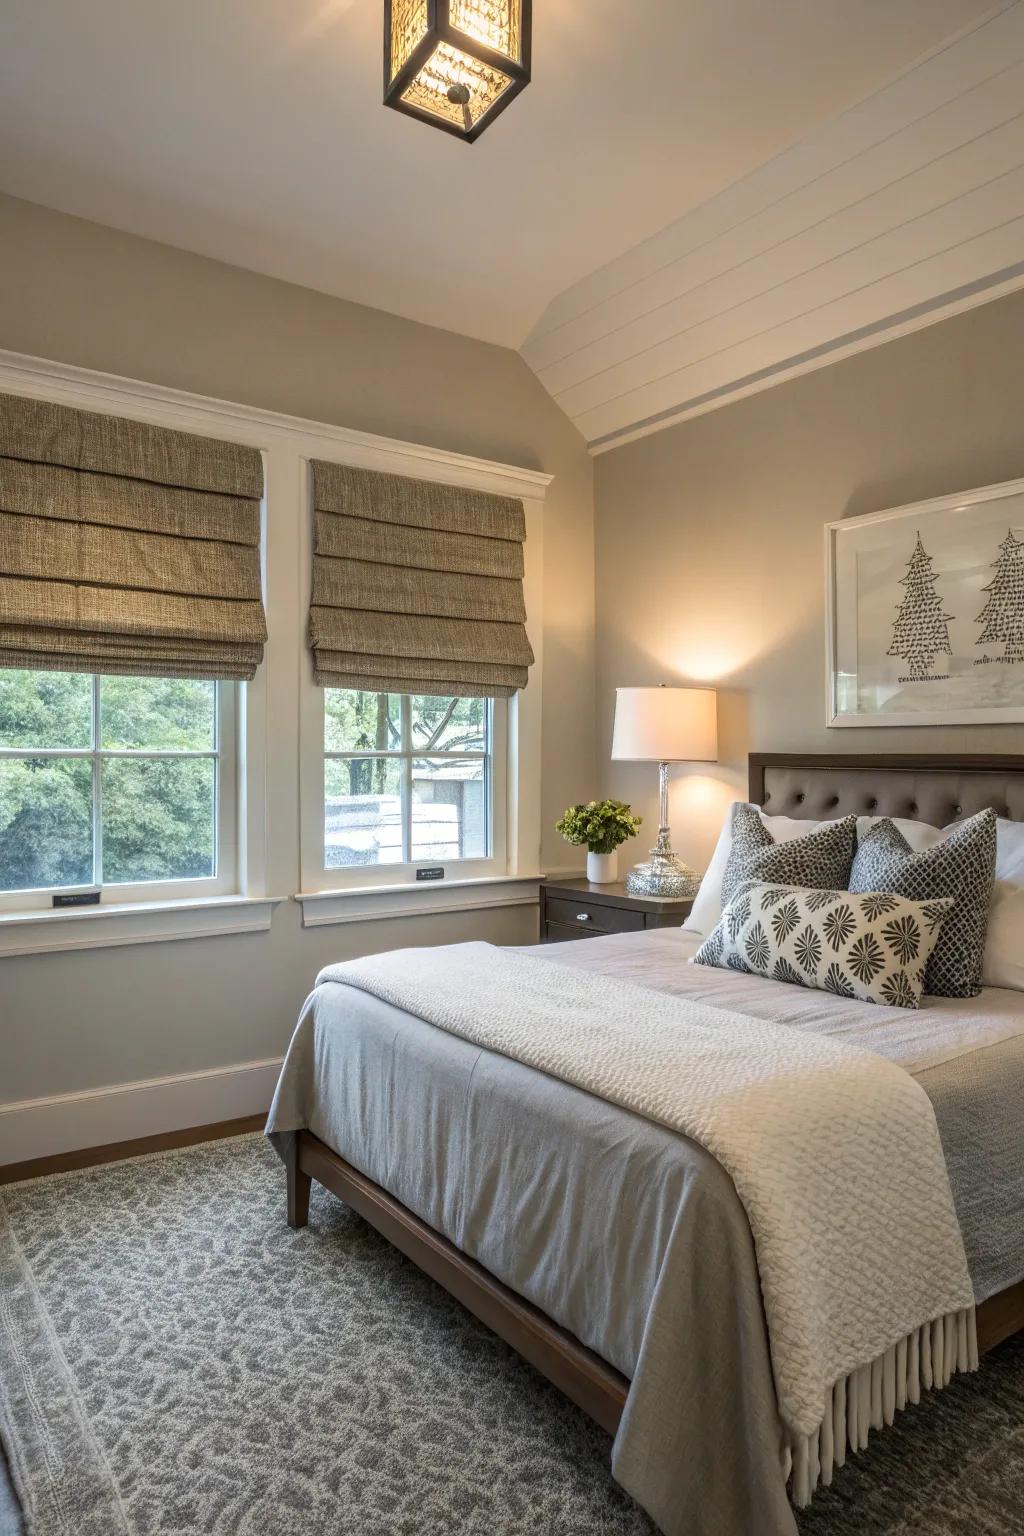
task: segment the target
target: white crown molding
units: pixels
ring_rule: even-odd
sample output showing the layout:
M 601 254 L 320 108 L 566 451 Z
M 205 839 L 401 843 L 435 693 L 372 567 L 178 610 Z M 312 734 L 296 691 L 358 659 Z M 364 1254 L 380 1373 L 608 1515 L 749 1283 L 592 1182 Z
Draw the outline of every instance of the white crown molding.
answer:
M 497 494 L 542 501 L 553 475 L 334 425 L 305 419 L 0 349 L 0 389 L 89 409 L 132 415 L 143 406 L 150 421 L 158 407 L 162 425 L 180 425 L 183 430 L 240 436 L 252 445 L 267 448 L 282 437 L 307 457 L 342 452 L 346 464 L 389 471 L 483 489 Z
M 280 1058 L 269 1058 L 205 1070 L 0 1105 L 0 1165 L 24 1161 L 264 1113 L 269 1107 L 282 1062 Z

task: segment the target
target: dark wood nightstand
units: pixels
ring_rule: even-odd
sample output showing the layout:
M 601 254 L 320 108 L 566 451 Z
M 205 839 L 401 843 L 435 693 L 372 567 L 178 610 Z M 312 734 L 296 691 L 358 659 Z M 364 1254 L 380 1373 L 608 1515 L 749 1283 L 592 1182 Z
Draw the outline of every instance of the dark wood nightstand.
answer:
M 692 899 L 663 900 L 627 895 L 624 881 L 611 884 L 593 884 L 584 879 L 553 879 L 540 883 L 540 934 L 542 944 L 646 929 L 681 926 L 693 907 Z

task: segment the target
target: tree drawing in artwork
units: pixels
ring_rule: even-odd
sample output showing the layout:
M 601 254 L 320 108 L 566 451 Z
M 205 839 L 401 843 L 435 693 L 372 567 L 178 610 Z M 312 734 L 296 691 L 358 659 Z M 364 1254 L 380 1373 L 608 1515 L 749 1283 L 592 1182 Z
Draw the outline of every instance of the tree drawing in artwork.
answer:
M 1019 541 L 1009 529 L 1006 538 L 1000 546 L 1000 555 L 993 565 L 995 573 L 993 580 L 981 590 L 988 594 L 988 600 L 976 621 L 984 626 L 975 644 L 984 645 L 1002 642 L 1004 649 L 1002 656 L 980 658 L 976 665 L 996 661 L 1011 663 L 1024 662 L 1024 541 Z
M 943 612 L 942 601 L 935 589 L 938 578 L 933 569 L 932 558 L 925 552 L 918 532 L 916 546 L 907 568 L 907 574 L 900 582 L 906 589 L 906 594 L 898 608 L 888 655 L 903 659 L 909 666 L 909 674 L 900 678 L 900 682 L 932 680 L 949 674 L 932 674 L 931 668 L 937 655 L 951 655 L 948 624 L 953 617 Z

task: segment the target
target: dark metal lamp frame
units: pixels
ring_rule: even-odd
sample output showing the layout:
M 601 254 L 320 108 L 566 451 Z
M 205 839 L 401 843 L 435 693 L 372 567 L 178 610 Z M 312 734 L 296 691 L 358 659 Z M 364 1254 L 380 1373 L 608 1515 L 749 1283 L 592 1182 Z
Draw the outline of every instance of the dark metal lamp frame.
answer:
M 445 131 L 468 143 L 474 142 L 480 135 L 531 81 L 532 0 L 521 0 L 520 28 L 522 60 L 518 63 L 453 27 L 450 21 L 450 0 L 427 0 L 427 31 L 395 78 L 391 80 L 392 0 L 385 0 L 384 79 L 384 105 Z M 483 63 L 508 75 L 512 82 L 488 111 L 468 130 L 403 101 L 402 94 L 430 57 L 439 42 L 445 42 Z

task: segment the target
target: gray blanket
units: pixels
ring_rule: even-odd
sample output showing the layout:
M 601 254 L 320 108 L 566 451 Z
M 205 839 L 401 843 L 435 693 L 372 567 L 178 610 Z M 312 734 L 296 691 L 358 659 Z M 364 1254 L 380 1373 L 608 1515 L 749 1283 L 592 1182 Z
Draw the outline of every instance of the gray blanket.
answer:
M 613 1451 L 614 1474 L 670 1536 L 793 1536 L 795 1526 L 785 1493 L 780 1434 L 756 1266 L 747 1221 L 730 1182 L 712 1158 L 682 1137 L 499 1055 L 483 1051 L 351 988 L 326 983 L 313 994 L 292 1043 L 267 1128 L 276 1135 L 305 1126 L 630 1378 L 631 1391 Z M 686 964 L 693 936 L 674 930 L 545 947 L 544 959 L 593 968 L 799 1027 L 872 1034 L 918 1076 L 935 1106 L 978 1299 L 1024 1276 L 1024 1169 L 1018 1131 L 1024 1082 L 1024 1017 L 1018 995 L 989 993 L 977 1002 L 884 1021 L 892 1011 Z

